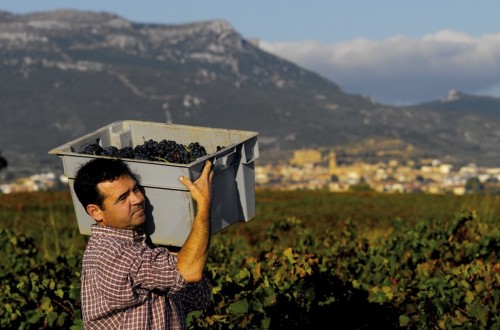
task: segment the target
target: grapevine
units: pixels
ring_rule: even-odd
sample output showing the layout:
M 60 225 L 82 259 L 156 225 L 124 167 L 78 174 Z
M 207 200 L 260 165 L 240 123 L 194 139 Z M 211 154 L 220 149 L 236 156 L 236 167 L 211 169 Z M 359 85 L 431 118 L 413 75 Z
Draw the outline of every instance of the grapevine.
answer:
M 187 314 L 187 329 L 314 329 L 330 322 L 340 329 L 444 329 L 487 330 L 500 329 L 499 248 L 500 196 L 495 196 L 402 194 L 332 193 L 325 191 L 286 191 L 258 190 L 256 196 L 256 218 L 246 224 L 235 224 L 211 237 L 210 254 L 207 263 L 207 277 L 212 287 L 213 304 L 203 311 L 194 311 Z M 83 329 L 80 290 L 81 260 L 88 237 L 79 233 L 69 191 L 0 194 L 0 245 L 3 253 L 0 262 L 0 329 Z M 55 249 L 55 240 L 61 247 Z

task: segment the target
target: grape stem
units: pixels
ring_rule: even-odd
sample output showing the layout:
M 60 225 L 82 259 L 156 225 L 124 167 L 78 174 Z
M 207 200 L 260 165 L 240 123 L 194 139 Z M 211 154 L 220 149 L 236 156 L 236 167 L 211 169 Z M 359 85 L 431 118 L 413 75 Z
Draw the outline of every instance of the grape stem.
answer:
M 167 163 L 170 163 L 168 160 L 160 157 L 155 157 L 153 158 Z

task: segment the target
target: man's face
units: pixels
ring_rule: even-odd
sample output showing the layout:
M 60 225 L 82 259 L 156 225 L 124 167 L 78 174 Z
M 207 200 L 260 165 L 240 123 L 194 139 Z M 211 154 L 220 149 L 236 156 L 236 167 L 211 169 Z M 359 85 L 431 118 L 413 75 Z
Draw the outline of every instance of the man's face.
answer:
M 102 210 L 100 208 L 99 216 L 102 221 L 98 222 L 101 225 L 117 228 L 126 229 L 133 229 L 142 225 L 145 221 L 145 198 L 140 188 L 135 180 L 128 176 L 122 176 L 112 181 L 100 182 L 97 186 L 100 192 L 104 197 Z

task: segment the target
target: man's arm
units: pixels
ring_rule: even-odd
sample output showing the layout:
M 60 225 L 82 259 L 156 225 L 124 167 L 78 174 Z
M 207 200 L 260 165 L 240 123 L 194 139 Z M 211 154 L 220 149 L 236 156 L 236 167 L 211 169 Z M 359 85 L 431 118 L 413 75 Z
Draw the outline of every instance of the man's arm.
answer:
M 191 231 L 182 247 L 178 253 L 178 258 L 177 269 L 188 283 L 201 281 L 208 256 L 211 231 L 210 223 L 210 219 L 212 191 L 212 180 L 213 176 L 212 163 L 207 161 L 203 169 L 201 176 L 194 183 L 184 176 L 179 179 L 189 190 L 193 199 L 195 200 L 197 206 L 197 210 Z

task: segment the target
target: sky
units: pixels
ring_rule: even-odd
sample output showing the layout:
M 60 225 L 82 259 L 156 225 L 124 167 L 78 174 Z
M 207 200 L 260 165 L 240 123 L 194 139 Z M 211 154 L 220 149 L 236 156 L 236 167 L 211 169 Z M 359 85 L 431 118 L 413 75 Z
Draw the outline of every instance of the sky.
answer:
M 500 97 L 500 0 L 422 0 L 418 1 L 402 0 L 256 0 L 252 1 L 228 0 L 105 0 L 67 0 L 63 1 L 45 0 L 0 0 L 0 9 L 14 14 L 20 14 L 58 9 L 73 9 L 114 13 L 129 21 L 140 23 L 179 24 L 218 19 L 227 20 L 242 37 L 257 39 L 261 49 L 315 72 L 337 84 L 347 93 L 371 96 L 378 102 L 393 105 L 407 105 L 436 100 L 445 97 L 451 89 L 469 94 Z

